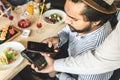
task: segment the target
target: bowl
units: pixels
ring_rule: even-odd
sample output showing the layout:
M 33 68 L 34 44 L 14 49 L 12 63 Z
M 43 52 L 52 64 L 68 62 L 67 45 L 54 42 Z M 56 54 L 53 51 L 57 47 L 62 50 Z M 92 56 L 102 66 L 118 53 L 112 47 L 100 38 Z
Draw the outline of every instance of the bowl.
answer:
M 49 10 L 43 13 L 43 17 L 42 17 L 44 21 L 45 22 L 49 24 L 55 25 L 56 24 L 60 24 L 64 22 L 66 18 L 66 13 L 64 11 L 57 9 L 53 9 Z
M 22 20 L 18 21 L 18 26 L 21 28 L 27 28 L 31 25 L 31 21 L 27 19 L 20 19 Z
M 0 64 L 0 70 L 5 70 L 17 67 L 23 60 L 24 59 L 21 55 L 21 50 L 22 52 L 25 48 L 21 43 L 17 42 L 13 41 L 15 42 L 8 42 L 4 43 L 1 45 L 0 46 L 0 54 L 3 54 L 1 52 L 5 49 L 7 48 L 11 48 L 18 52 L 18 55 L 15 61 L 10 63 L 11 64 Z

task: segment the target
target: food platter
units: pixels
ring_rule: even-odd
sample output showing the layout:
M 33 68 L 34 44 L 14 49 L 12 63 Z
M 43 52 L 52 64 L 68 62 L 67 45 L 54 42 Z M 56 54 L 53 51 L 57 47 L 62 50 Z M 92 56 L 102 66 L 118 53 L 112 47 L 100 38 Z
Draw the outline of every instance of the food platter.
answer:
M 11 26 L 7 25 L 1 29 L 0 32 L 0 44 L 2 44 L 2 43 L 10 41 L 21 34 L 21 31 L 17 28 L 11 25 L 9 25 Z M 2 37 L 2 33 L 4 36 L 5 37 Z M 6 30 L 4 29 L 9 28 Z M 3 34 L 3 32 L 4 32 L 4 33 Z
M 43 17 L 42 17 L 45 23 L 46 22 L 48 24 L 54 25 L 63 23 L 65 21 L 66 17 L 66 13 L 64 11 L 57 9 L 52 9 L 50 10 L 49 10 L 43 13 Z
M 4 49 L 9 47 L 17 51 L 18 51 L 18 57 L 17 58 L 13 63 L 9 64 L 0 64 L 0 70 L 4 70 L 13 68 L 20 64 L 23 60 L 24 59 L 21 55 L 21 50 L 22 52 L 25 48 L 22 44 L 18 42 L 13 41 L 11 42 L 6 42 L 0 45 L 0 55 Z

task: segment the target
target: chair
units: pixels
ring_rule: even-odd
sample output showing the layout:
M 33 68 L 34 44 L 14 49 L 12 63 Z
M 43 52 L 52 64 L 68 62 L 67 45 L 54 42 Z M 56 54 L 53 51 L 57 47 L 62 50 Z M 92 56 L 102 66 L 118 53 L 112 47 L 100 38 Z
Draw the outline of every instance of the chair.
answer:
M 117 10 L 116 14 L 109 20 L 111 24 L 113 30 L 114 30 L 118 22 L 119 20 L 120 22 L 120 10 Z
M 120 68 L 116 70 L 115 70 L 112 76 L 109 80 L 120 80 Z
M 117 15 L 117 20 L 120 21 L 120 8 Z

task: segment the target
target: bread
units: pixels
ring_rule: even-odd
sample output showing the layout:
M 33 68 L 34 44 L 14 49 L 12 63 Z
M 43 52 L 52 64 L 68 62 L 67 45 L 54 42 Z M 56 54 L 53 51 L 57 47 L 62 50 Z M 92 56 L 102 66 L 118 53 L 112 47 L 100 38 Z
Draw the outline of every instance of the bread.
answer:
M 1 29 L 0 40 L 5 40 L 6 38 L 7 33 L 8 31 L 9 25 L 5 25 L 7 26 L 4 26 L 2 30 Z

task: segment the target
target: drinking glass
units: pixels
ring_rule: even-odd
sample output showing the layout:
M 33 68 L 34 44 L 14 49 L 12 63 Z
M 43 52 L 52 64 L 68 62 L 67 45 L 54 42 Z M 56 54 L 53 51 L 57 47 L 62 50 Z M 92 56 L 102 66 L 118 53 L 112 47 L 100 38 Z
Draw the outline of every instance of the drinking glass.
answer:
M 36 23 L 37 31 L 35 32 L 40 33 L 41 33 L 45 31 L 45 23 L 43 19 L 42 20 L 42 16 L 41 15 Z

